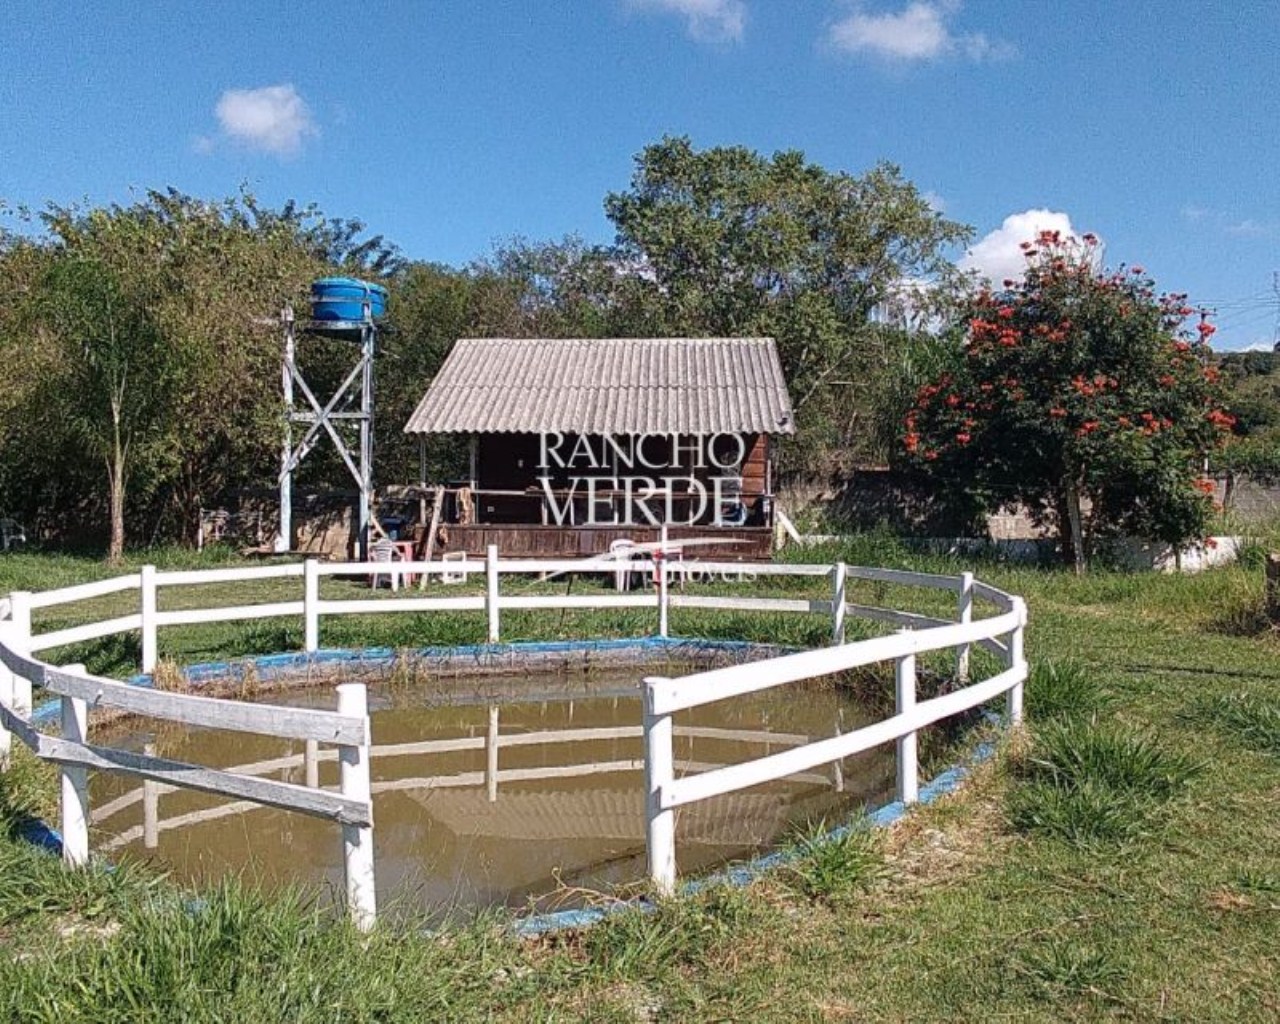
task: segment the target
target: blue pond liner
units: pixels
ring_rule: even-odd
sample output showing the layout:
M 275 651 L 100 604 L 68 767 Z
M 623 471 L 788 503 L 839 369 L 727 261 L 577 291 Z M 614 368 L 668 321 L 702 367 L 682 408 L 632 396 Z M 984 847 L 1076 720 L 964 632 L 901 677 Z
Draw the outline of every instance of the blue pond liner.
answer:
M 519 656 L 614 652 L 676 656 L 682 653 L 721 651 L 744 654 L 762 651 L 780 652 L 779 648 L 747 641 L 700 639 L 656 636 L 636 639 L 522 642 L 417 648 L 407 652 L 413 658 L 445 661 L 458 667 L 468 661 L 508 667 L 497 659 L 513 659 Z M 199 664 L 182 670 L 191 685 L 197 688 L 251 664 L 264 680 L 317 666 L 373 667 L 393 664 L 404 652 L 387 647 L 357 649 L 325 649 L 312 653 L 286 653 Z M 557 931 L 586 928 L 622 911 L 654 912 L 656 905 L 644 897 L 607 905 L 543 913 L 515 919 L 510 927 L 516 936 L 531 938 Z M 694 894 L 719 885 L 743 886 L 800 856 L 795 850 L 777 850 L 681 884 L 681 893 Z M 957 790 L 974 767 L 994 756 L 994 744 L 984 743 L 978 746 L 964 763 L 948 768 L 919 789 L 919 803 L 925 806 Z M 20 838 L 57 855 L 62 851 L 61 835 L 46 823 L 33 817 L 18 828 Z M 867 813 L 864 822 L 873 827 L 887 827 L 904 816 L 908 808 L 899 800 Z M 59 719 L 61 701 L 55 698 L 36 709 L 30 719 L 35 726 L 47 725 Z M 863 822 L 854 822 L 831 829 L 821 841 L 837 841 Z M 130 685 L 152 687 L 150 674 L 138 674 L 125 681 Z M 999 722 L 1003 719 L 989 711 L 988 720 Z
M 517 919 L 512 925 L 512 931 L 519 936 L 531 938 L 557 931 L 590 927 L 622 911 L 654 912 L 656 905 L 647 897 L 608 905 L 545 913 Z M 707 889 L 723 885 L 738 887 L 745 886 L 766 873 L 793 861 L 802 855 L 797 850 L 778 850 L 726 868 L 718 872 L 682 883 L 679 890 L 685 895 L 694 895 Z M 973 768 L 992 757 L 995 751 L 994 744 L 984 743 L 975 748 L 966 763 L 951 767 L 920 788 L 919 803 L 925 806 L 956 791 Z M 907 806 L 899 800 L 867 813 L 865 822 L 872 827 L 888 827 L 906 815 Z M 831 829 L 818 841 L 823 842 L 838 841 L 862 823 L 853 822 Z

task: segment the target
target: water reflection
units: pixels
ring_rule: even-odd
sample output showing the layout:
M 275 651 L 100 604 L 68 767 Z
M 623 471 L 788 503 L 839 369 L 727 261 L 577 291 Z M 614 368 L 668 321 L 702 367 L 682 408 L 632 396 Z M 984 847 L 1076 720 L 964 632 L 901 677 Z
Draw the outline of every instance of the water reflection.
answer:
M 416 689 L 371 686 L 375 852 L 380 906 L 419 910 L 574 903 L 578 889 L 599 889 L 639 880 L 644 874 L 643 759 L 638 671 L 626 677 L 556 678 L 516 675 L 475 680 L 449 679 Z M 155 847 L 148 848 L 144 834 L 143 789 L 135 780 L 99 774 L 93 782 L 95 849 L 154 858 L 180 878 L 205 881 L 239 870 L 268 883 L 325 881 L 338 891 L 342 881 L 340 833 L 334 824 L 292 813 L 159 786 Z M 753 789 L 687 806 L 677 811 L 677 852 L 681 873 L 694 874 L 767 847 L 796 823 L 843 817 L 859 806 L 881 802 L 892 788 L 892 752 L 876 751 Z M 698 708 L 675 717 L 676 773 L 690 774 L 762 756 L 864 725 L 868 718 L 845 692 L 829 684 L 808 684 Z M 149 742 L 165 757 L 304 784 L 310 773 L 324 788 L 338 786 L 336 750 L 321 747 L 309 757 L 301 742 L 172 727 L 158 732 L 116 731 L 111 744 L 138 749 Z M 293 694 L 294 705 L 332 707 L 331 691 Z

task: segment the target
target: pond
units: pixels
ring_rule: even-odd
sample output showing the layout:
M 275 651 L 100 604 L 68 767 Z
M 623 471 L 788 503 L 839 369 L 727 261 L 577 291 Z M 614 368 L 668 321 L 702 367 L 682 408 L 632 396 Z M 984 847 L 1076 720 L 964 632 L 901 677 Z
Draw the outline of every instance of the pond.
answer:
M 549 909 L 581 904 L 584 894 L 638 881 L 645 876 L 644 782 L 639 668 L 587 676 L 534 674 L 442 679 L 420 687 L 386 682 L 370 684 L 375 860 L 380 911 L 463 912 L 490 906 Z M 144 847 L 142 791 L 136 780 L 99 773 L 93 778 L 94 847 L 111 855 L 152 859 L 182 881 L 207 882 L 235 872 L 268 885 L 326 883 L 333 894 L 342 890 L 341 830 L 333 822 L 188 791 L 161 791 L 157 847 Z M 844 819 L 859 808 L 885 802 L 893 791 L 893 751 L 891 746 L 766 785 L 687 806 L 677 811 L 677 853 L 682 875 L 696 875 L 770 847 L 801 825 Z M 847 691 L 827 680 L 699 707 L 675 717 L 675 757 L 678 776 L 744 761 L 859 727 L 872 720 Z M 125 723 L 107 729 L 112 745 L 137 750 L 149 743 L 164 757 L 303 784 L 302 742 L 169 726 L 157 733 Z M 271 695 L 272 703 L 333 708 L 333 691 L 322 689 Z M 322 748 L 318 782 L 337 788 L 336 751 Z

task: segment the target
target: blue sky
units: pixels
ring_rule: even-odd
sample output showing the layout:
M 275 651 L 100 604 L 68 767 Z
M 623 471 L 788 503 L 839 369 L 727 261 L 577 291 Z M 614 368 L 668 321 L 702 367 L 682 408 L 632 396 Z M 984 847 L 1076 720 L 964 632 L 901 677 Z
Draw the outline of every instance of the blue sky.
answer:
M 13 204 L 129 201 L 132 190 L 170 186 L 204 197 L 226 196 L 245 182 L 265 201 L 316 201 L 328 214 L 357 217 L 416 257 L 463 265 L 508 237 L 611 239 L 602 197 L 627 185 L 635 152 L 665 134 L 688 134 L 699 147 L 741 143 L 765 152 L 796 147 L 826 167 L 857 172 L 889 159 L 951 216 L 975 227 L 975 260 L 999 275 L 1022 234 L 1041 223 L 1098 233 L 1112 262 L 1141 263 L 1166 287 L 1220 309 L 1219 346 L 1237 348 L 1276 340 L 1278 305 L 1271 276 L 1280 266 L 1280 1 L 1052 0 L 426 0 L 415 3 L 294 3 L 286 13 L 258 0 L 211 3 L 24 3 L 11 5 L 0 41 L 0 197 Z

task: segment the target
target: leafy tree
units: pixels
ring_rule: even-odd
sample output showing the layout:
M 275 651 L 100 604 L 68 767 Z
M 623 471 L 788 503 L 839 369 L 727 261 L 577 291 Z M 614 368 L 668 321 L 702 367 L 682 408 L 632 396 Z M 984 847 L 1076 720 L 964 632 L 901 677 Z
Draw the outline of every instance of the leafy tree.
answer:
M 1006 280 L 1002 291 L 977 293 L 968 308 L 962 344 L 955 349 L 950 368 L 920 388 L 903 420 L 902 443 L 906 459 L 943 487 L 958 488 L 979 497 L 988 508 L 1018 501 L 1059 532 L 1065 559 L 1081 570 L 1094 537 L 1118 534 L 1142 536 L 1178 545 L 1207 531 L 1213 485 L 1201 477 L 1206 455 L 1222 441 L 1235 420 L 1220 407 L 1221 384 L 1207 342 L 1215 328 L 1202 316 L 1195 330 L 1183 328 L 1192 312 L 1184 295 L 1155 295 L 1153 283 L 1140 266 L 1109 273 L 1098 268 L 1094 236 L 1077 243 L 1051 231 L 1027 248 L 1028 265 L 1022 281 Z
M 121 560 L 125 541 L 125 496 L 133 463 L 160 456 L 164 438 L 163 412 L 165 397 L 175 388 L 175 367 L 162 356 L 160 335 L 142 303 L 125 292 L 115 275 L 102 265 L 73 258 L 54 261 L 43 285 L 41 319 L 55 343 L 65 347 L 57 384 L 66 398 L 56 403 L 72 435 L 105 470 L 110 521 L 108 560 L 114 564 Z
M 879 388 L 896 364 L 901 331 L 883 324 L 878 314 L 903 296 L 912 281 L 949 279 L 953 270 L 944 252 L 969 236 L 968 228 L 940 216 L 893 165 L 881 164 L 862 176 L 831 172 L 790 150 L 767 157 L 743 147 L 718 147 L 697 152 L 687 138 L 666 138 L 640 152 L 630 190 L 608 195 L 605 209 L 617 228 L 617 244 L 610 256 L 614 273 L 629 277 L 647 293 L 650 308 L 660 313 L 660 333 L 700 335 L 767 335 L 775 337 L 796 410 L 802 438 L 792 450 L 792 466 L 828 470 L 867 454 Z
M 1228 502 L 1237 475 L 1246 475 L 1256 480 L 1273 482 L 1280 479 L 1280 359 L 1275 352 L 1254 352 L 1226 353 L 1220 357 L 1219 364 L 1226 390 L 1226 404 L 1237 420 L 1231 441 L 1212 457 L 1212 467 L 1227 476 Z
M 248 193 L 214 203 L 169 191 L 151 192 L 135 204 L 95 209 L 51 206 L 40 216 L 43 235 L 0 238 L 0 271 L 14 284 L 13 301 L 0 309 L 0 363 L 13 384 L 0 408 L 0 435 L 7 455 L 0 476 L 0 506 L 19 514 L 43 532 L 98 540 L 92 525 L 114 517 L 108 495 L 100 496 L 98 457 L 86 444 L 75 414 L 88 364 L 80 354 L 87 340 L 100 348 L 100 340 L 89 335 L 109 305 L 113 320 L 128 334 L 118 344 L 147 343 L 147 359 L 130 358 L 124 386 L 132 393 L 121 417 L 137 416 L 125 462 L 124 514 L 133 535 L 147 543 L 158 536 L 193 536 L 197 510 L 237 488 L 268 483 L 275 477 L 280 434 L 280 333 L 272 318 L 287 301 L 302 307 L 310 279 L 338 268 L 324 259 L 351 250 L 348 237 L 312 213 L 264 211 Z M 87 383 L 106 386 L 100 373 Z

